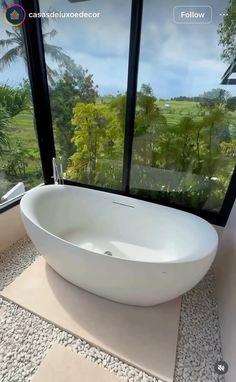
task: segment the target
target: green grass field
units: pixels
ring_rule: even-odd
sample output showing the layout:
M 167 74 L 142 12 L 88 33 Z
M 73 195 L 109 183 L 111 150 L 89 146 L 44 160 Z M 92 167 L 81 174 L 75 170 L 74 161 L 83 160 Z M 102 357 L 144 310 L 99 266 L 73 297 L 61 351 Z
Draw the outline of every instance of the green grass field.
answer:
M 26 148 L 31 148 L 38 149 L 34 127 L 33 112 L 28 111 L 24 111 L 12 119 L 11 124 L 8 131 L 10 140 L 13 143 L 20 139 L 23 143 Z M 177 124 L 182 117 L 188 115 L 192 116 L 197 113 L 197 102 L 179 101 L 157 101 L 159 107 L 163 107 L 167 102 L 170 106 L 170 110 L 163 110 L 163 113 L 166 117 L 168 123 L 173 124 Z M 110 98 L 106 98 L 107 103 Z
M 33 115 L 32 111 L 24 111 L 12 119 L 9 125 L 7 133 L 8 133 L 9 144 L 10 150 L 4 155 L 4 162 L 0 164 L 0 197 L 8 191 L 12 187 L 19 182 L 23 181 L 28 189 L 42 182 L 42 176 L 40 173 L 41 164 L 40 163 L 40 159 L 37 141 L 34 128 Z M 17 142 L 21 142 L 22 146 L 27 153 L 26 164 L 26 172 L 25 176 L 19 177 L 21 176 L 6 176 L 4 169 L 4 167 L 9 160 L 16 155 L 16 146 Z
M 157 101 L 157 105 L 162 109 L 163 114 L 166 118 L 167 122 L 168 125 L 172 127 L 178 124 L 181 119 L 182 118 L 186 116 L 195 116 L 196 120 L 197 119 L 198 109 L 198 104 L 197 102 L 187 101 L 174 101 L 159 100 L 161 101 Z M 167 110 L 163 109 L 165 104 L 167 104 L 171 107 Z
M 37 144 L 35 132 L 34 127 L 33 112 L 27 111 L 23 111 L 23 112 L 17 115 L 16 117 L 12 118 L 9 130 L 9 134 L 10 142 L 14 143 L 15 141 L 20 139 L 24 144 L 27 148 L 33 148 L 37 149 Z
M 38 147 L 34 127 L 33 112 L 29 111 L 24 111 L 12 119 L 11 124 L 9 128 L 9 133 L 10 143 L 14 144 L 17 140 L 21 140 L 25 147 L 29 149 L 33 149 L 37 151 Z M 184 101 L 158 100 L 157 103 L 162 110 L 163 115 L 166 117 L 168 125 L 174 126 L 178 124 L 181 119 L 185 116 L 189 116 L 197 118 L 198 108 L 198 102 Z M 232 118 L 232 124 L 236 126 L 236 110 L 234 113 L 230 113 Z M 108 102 L 112 98 L 107 97 L 103 97 L 104 102 Z M 170 109 L 166 110 L 164 108 L 165 103 L 170 105 Z

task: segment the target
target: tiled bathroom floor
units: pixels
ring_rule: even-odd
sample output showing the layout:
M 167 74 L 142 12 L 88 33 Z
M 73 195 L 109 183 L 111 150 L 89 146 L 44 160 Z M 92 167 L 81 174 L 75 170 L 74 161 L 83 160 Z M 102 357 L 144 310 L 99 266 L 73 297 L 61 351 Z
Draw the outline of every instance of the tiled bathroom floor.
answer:
M 158 380 L 106 353 L 96 348 L 32 314 L 13 303 L 0 298 L 0 382 L 29 382 L 45 356 L 47 351 L 55 342 L 71 349 L 130 382 L 157 382 Z M 211 270 L 206 277 L 191 291 L 184 295 L 182 302 L 175 375 L 175 382 L 223 382 L 224 378 L 216 375 L 214 371 L 214 365 L 216 361 L 222 359 L 218 317 L 215 296 L 215 283 L 214 274 Z M 27 237 L 17 243 L 6 251 L 0 253 L 0 291 L 9 284 L 31 264 L 37 256 L 37 252 Z
M 114 374 L 109 373 L 105 368 L 100 367 L 94 364 L 87 360 L 83 357 L 74 352 L 69 350 L 63 346 L 56 344 L 50 348 L 39 369 L 34 375 L 31 382 L 69 382 L 121 382 L 121 379 Z
M 181 306 L 181 297 L 162 304 L 150 307 L 139 307 L 116 303 L 100 297 L 81 289 L 70 283 L 57 274 L 46 262 L 44 258 L 41 256 L 13 282 L 1 292 L 2 297 L 7 299 L 47 321 L 99 348 L 110 354 L 114 354 L 118 358 L 131 365 L 167 382 L 173 382 L 174 375 L 179 322 Z

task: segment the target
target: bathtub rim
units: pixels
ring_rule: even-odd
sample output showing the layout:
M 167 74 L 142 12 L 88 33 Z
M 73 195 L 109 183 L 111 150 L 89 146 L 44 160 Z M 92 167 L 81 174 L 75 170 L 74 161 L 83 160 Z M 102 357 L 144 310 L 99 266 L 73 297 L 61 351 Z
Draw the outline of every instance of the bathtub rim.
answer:
M 116 256 L 110 256 L 103 253 L 92 251 L 82 248 L 78 245 L 77 245 L 54 234 L 47 230 L 35 221 L 33 216 L 25 212 L 24 208 L 24 204 L 27 203 L 27 199 L 33 194 L 38 194 L 42 188 L 46 188 L 53 189 L 51 188 L 61 189 L 63 188 L 84 189 L 83 187 L 79 187 L 71 185 L 56 185 L 52 184 L 50 185 L 41 185 L 26 192 L 22 198 L 20 202 L 20 211 L 23 216 L 33 225 L 37 227 L 37 228 L 53 238 L 73 247 L 83 249 L 84 252 L 90 255 L 97 256 L 101 256 L 102 254 L 105 258 L 109 258 L 111 262 L 116 260 L 121 261 L 126 261 L 131 262 L 157 265 L 158 264 L 164 265 L 171 264 L 180 264 L 197 262 L 202 260 L 208 257 L 215 256 L 218 249 L 219 242 L 219 238 L 217 233 L 214 227 L 208 222 L 204 219 L 198 216 L 192 214 L 188 212 L 176 209 L 172 207 L 163 206 L 159 204 L 155 205 L 168 209 L 176 211 L 181 214 L 186 214 L 189 216 L 194 216 L 194 218 L 200 222 L 204 222 L 214 233 L 216 239 L 215 244 L 215 248 L 210 252 L 206 254 L 198 256 L 186 256 L 179 259 L 165 262 L 155 261 L 148 261 L 133 259 L 135 260 L 123 258 Z M 100 193 L 107 194 L 111 195 L 111 193 L 104 191 L 89 189 L 90 192 Z M 120 195 L 113 194 L 123 198 L 128 198 L 137 201 L 133 198 Z M 142 204 L 150 204 L 149 202 L 141 200 Z

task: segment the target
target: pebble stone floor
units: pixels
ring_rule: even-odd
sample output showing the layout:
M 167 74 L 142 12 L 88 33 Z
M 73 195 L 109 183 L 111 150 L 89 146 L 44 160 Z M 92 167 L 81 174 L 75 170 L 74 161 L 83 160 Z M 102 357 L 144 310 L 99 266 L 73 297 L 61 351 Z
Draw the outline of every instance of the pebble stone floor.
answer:
M 48 350 L 54 343 L 58 343 L 76 352 L 95 363 L 130 382 L 165 382 L 151 376 L 125 363 L 101 350 L 45 321 L 37 316 L 0 297 L 0 382 L 29 382 L 40 365 Z M 184 295 L 182 302 L 175 375 L 174 382 L 224 382 L 224 377 L 214 374 L 214 365 L 216 361 L 222 359 L 219 326 L 215 296 L 215 285 L 214 274 L 211 270 L 206 277 L 192 290 Z M 34 261 L 38 254 L 32 243 L 28 238 L 24 238 L 12 246 L 7 250 L 0 253 L 0 291 L 9 284 L 19 275 Z

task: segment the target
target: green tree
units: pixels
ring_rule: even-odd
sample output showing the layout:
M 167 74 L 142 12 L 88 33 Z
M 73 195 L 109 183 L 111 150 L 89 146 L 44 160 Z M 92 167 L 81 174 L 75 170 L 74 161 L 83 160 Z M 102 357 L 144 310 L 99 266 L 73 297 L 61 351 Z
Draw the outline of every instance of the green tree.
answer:
M 201 154 L 202 158 L 201 160 L 202 164 L 201 173 L 202 173 L 210 178 L 217 175 L 216 173 L 220 165 L 221 158 L 220 145 L 222 142 L 226 142 L 230 140 L 228 114 L 225 105 L 215 105 L 214 107 L 210 106 L 206 111 L 204 116 L 201 121 L 202 126 L 201 139 Z
M 236 21 L 235 23 L 236 17 L 236 0 L 230 0 L 228 6 L 224 12 L 226 16 L 225 15 L 223 21 L 219 26 L 218 33 L 220 37 L 219 42 L 219 46 L 220 44 L 223 48 L 222 59 L 227 62 L 230 61 L 236 57 Z
M 231 93 L 228 91 L 224 89 L 219 88 L 216 88 L 212 89 L 203 93 L 204 94 L 199 96 L 199 97 L 205 99 L 205 104 L 210 103 L 222 103 L 227 102 L 228 98 L 232 97 L 231 96 Z M 203 104 L 204 106 L 204 102 L 202 102 Z M 212 101 L 214 102 L 209 102 Z
M 145 191 L 147 195 L 165 200 L 167 199 L 176 202 L 191 205 L 201 209 L 205 202 L 211 200 L 210 208 L 219 204 L 224 196 L 226 184 L 230 178 L 233 167 L 225 157 L 221 147 L 227 148 L 223 144 L 230 145 L 231 139 L 229 130 L 230 120 L 230 116 L 225 103 L 225 93 L 220 100 L 219 93 L 214 91 L 210 93 L 217 98 L 217 102 L 199 105 L 196 109 L 196 114 L 183 115 L 177 122 L 172 122 L 158 125 L 158 112 L 151 122 L 153 134 L 148 135 L 149 129 L 148 124 L 142 123 L 143 129 L 143 133 L 135 137 L 135 152 L 133 155 L 133 161 L 139 165 L 139 177 L 138 184 L 145 189 L 147 188 L 147 178 L 149 191 Z M 157 178 L 150 167 L 154 167 L 167 170 Z M 140 118 L 144 118 L 145 113 L 145 109 L 140 108 Z M 147 120 L 150 116 L 151 108 L 146 108 Z M 174 171 L 175 175 L 172 182 L 171 171 Z M 158 191 L 161 187 L 163 191 Z M 139 146 L 136 144 L 139 140 Z
M 160 108 L 158 106 L 156 97 L 153 94 L 152 88 L 147 84 L 143 84 L 137 94 L 136 111 L 135 121 L 134 140 L 134 155 L 133 159 L 136 164 L 142 164 L 149 165 L 155 167 L 157 164 L 159 156 L 159 152 L 158 141 L 162 133 L 165 129 L 167 124 L 166 119 L 163 115 Z
M 188 172 L 188 171 L 192 172 L 195 155 L 196 133 L 196 125 L 192 117 L 186 116 L 181 119 L 179 123 L 176 127 L 177 136 L 175 142 L 175 144 L 178 150 L 179 154 L 177 157 L 177 164 L 179 161 L 179 169 L 177 170 L 184 172 Z
M 8 176 L 18 177 L 21 179 L 25 177 L 26 173 L 26 169 L 28 165 L 27 161 L 29 154 L 28 156 L 28 151 L 24 146 L 21 140 L 17 140 L 13 146 L 11 146 L 10 152 L 11 154 L 6 161 L 4 168 L 5 172 Z
M 0 101 L 1 105 L 5 110 L 8 115 L 8 118 L 11 118 L 15 116 L 24 110 L 28 110 L 29 108 L 29 99 L 27 93 L 27 91 L 21 88 L 12 88 L 6 85 L 0 85 Z
M 227 100 L 227 109 L 233 112 L 234 111 L 236 110 L 236 98 L 235 96 L 230 98 Z
M 134 134 L 137 136 L 147 133 L 155 133 L 166 125 L 166 120 L 157 104 L 157 100 L 155 96 L 153 96 L 153 92 L 149 84 L 143 84 L 140 90 L 137 94 L 136 110 L 135 125 L 135 130 Z
M 118 175 L 119 169 L 117 164 L 120 160 L 122 155 L 122 130 L 117 117 L 108 104 L 99 104 L 78 102 L 73 109 L 73 116 L 72 123 L 75 127 L 75 132 L 72 141 L 75 146 L 75 152 L 70 158 L 70 162 L 67 171 L 67 175 L 71 178 L 76 178 L 83 182 L 90 184 L 114 185 L 120 182 Z
M 69 60 L 64 71 L 61 73 L 59 78 L 55 85 L 50 91 L 51 99 L 51 107 L 54 127 L 56 134 L 57 142 L 59 145 L 59 150 L 65 161 L 71 156 L 74 150 L 74 146 L 71 140 L 74 134 L 74 130 L 75 128 L 72 123 L 73 108 L 78 101 L 91 102 L 95 102 L 97 95 L 97 88 L 94 84 L 92 75 L 88 74 L 88 71 L 77 65 L 71 60 Z
M 125 129 L 125 125 L 126 107 L 126 95 L 124 94 L 119 94 L 115 97 L 111 98 L 111 100 L 109 100 L 109 106 L 111 109 L 116 115 L 119 121 L 120 127 L 121 125 L 123 132 Z

